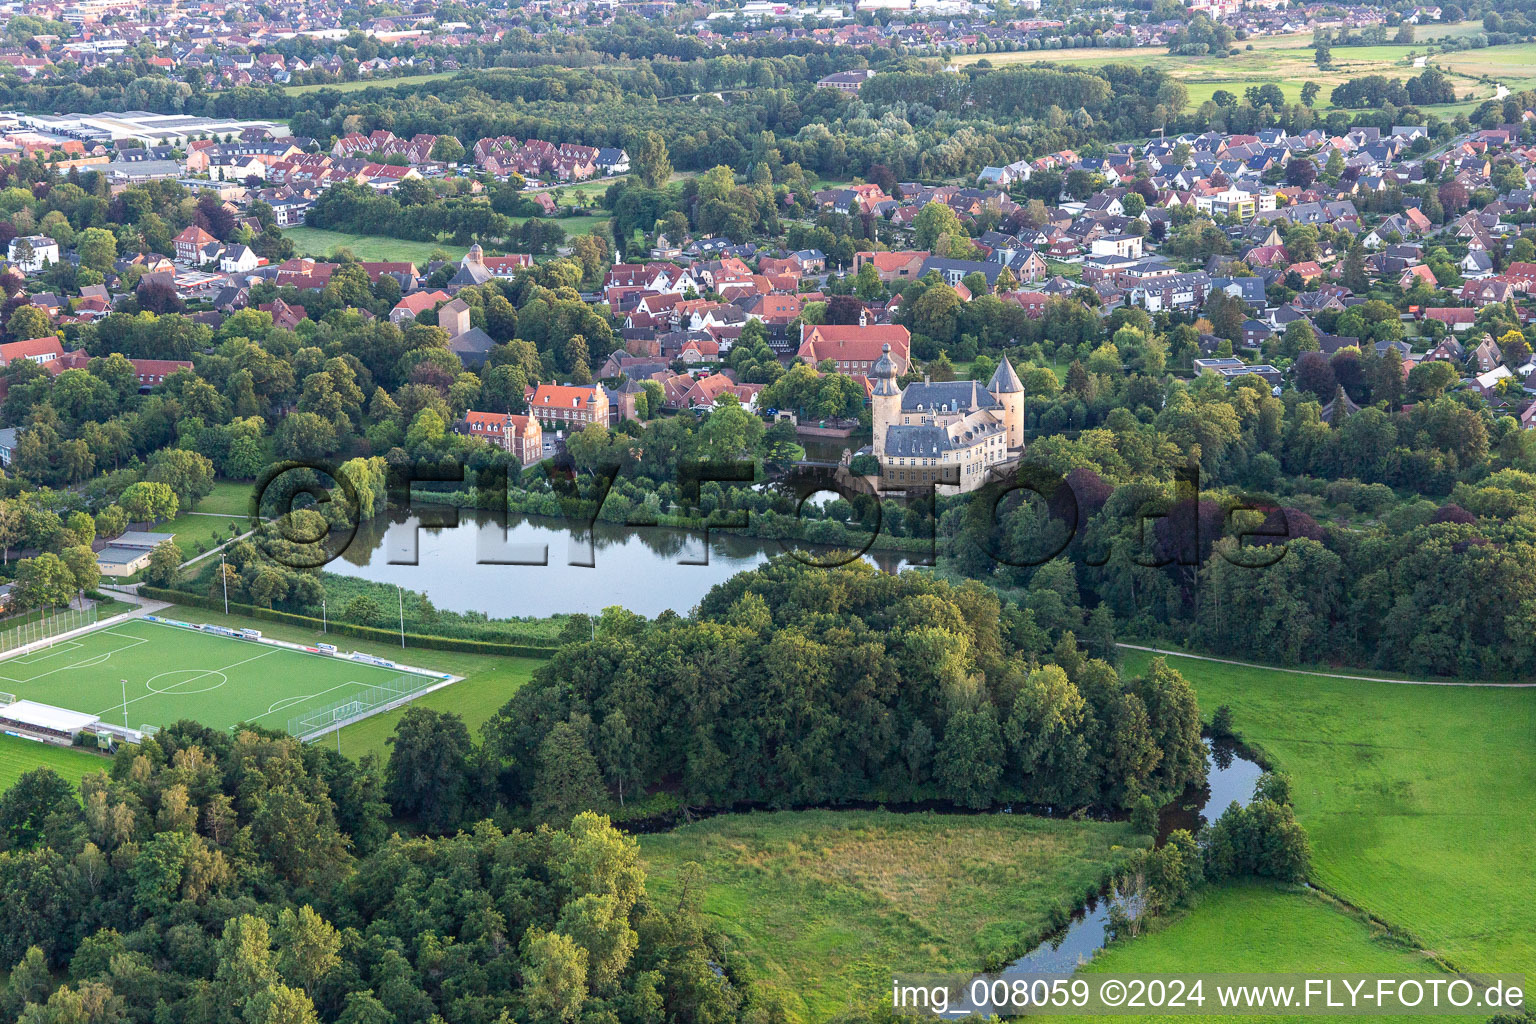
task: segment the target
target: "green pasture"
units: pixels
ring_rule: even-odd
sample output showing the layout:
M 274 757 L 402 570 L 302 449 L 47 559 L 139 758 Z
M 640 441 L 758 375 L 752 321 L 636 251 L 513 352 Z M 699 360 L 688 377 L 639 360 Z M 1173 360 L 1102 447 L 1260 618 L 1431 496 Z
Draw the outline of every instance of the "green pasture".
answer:
M 1314 880 L 1324 889 L 1392 927 L 1399 934 L 1460 970 L 1529 972 L 1536 967 L 1536 936 L 1525 901 L 1530 885 L 1523 866 L 1536 862 L 1536 836 L 1530 828 L 1536 807 L 1536 689 L 1408 685 L 1327 678 L 1172 657 L 1167 660 L 1194 685 L 1205 718 L 1221 703 L 1232 707 L 1236 730 L 1277 768 L 1291 774 L 1296 810 L 1314 845 Z M 1125 660 L 1128 675 L 1143 671 L 1152 655 L 1129 650 Z

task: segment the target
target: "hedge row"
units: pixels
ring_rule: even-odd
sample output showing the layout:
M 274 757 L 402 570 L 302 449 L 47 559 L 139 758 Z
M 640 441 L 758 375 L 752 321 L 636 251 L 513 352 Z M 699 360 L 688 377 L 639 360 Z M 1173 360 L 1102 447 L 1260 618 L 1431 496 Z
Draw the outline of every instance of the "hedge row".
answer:
M 560 644 L 555 640 L 540 641 L 532 639 L 523 643 L 507 643 L 438 636 L 407 632 L 405 638 L 407 647 L 490 655 L 547 658 Z M 315 629 L 322 629 L 322 620 L 316 617 L 257 606 L 230 602 L 229 613 Z M 223 610 L 223 601 L 193 592 L 144 585 L 140 585 L 138 593 L 148 598 L 219 611 Z M 331 620 L 326 626 L 329 632 L 361 639 L 393 644 L 400 641 L 400 632 Z

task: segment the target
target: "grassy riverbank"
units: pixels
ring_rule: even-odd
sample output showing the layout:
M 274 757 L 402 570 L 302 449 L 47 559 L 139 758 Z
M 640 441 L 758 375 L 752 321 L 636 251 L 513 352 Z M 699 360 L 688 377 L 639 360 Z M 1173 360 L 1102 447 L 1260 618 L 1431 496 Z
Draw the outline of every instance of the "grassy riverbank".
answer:
M 1461 970 L 1529 972 L 1536 967 L 1536 940 L 1526 904 L 1527 877 L 1520 865 L 1536 862 L 1536 838 L 1528 826 L 1536 812 L 1536 690 L 1404 685 L 1330 679 L 1172 657 L 1167 660 L 1194 685 L 1205 717 L 1219 704 L 1231 705 L 1237 730 L 1275 766 L 1293 776 L 1295 808 L 1314 845 L 1314 877 L 1319 885 L 1404 933 Z M 1141 672 L 1152 655 L 1126 651 L 1125 672 Z
M 1419 952 L 1393 939 L 1380 927 L 1313 891 L 1250 881 L 1214 887 L 1201 892 L 1194 907 L 1180 913 L 1152 933 L 1113 946 L 1101 953 L 1085 970 L 1086 974 L 1153 975 L 1207 973 L 1365 973 L 1403 977 L 1446 977 L 1443 971 Z M 1296 1019 L 1257 1015 L 1181 1014 L 1175 1019 L 1186 1024 L 1202 1021 L 1249 1022 Z M 1423 1018 L 1383 1016 L 1374 1020 L 1408 1022 Z M 1215 997 L 1207 990 L 1205 1006 L 1211 1006 Z M 1124 1021 L 1153 1019 L 1132 1017 Z
M 703 866 L 703 911 L 730 936 L 755 976 L 782 998 L 795 1021 L 820 1021 L 887 991 L 894 970 L 969 970 L 1020 955 L 1095 889 L 1135 839 L 1126 825 L 1046 820 L 1022 815 L 898 814 L 880 811 L 811 811 L 719 816 L 662 834 L 639 836 L 651 895 L 662 901 L 675 900 L 679 870 L 690 860 Z

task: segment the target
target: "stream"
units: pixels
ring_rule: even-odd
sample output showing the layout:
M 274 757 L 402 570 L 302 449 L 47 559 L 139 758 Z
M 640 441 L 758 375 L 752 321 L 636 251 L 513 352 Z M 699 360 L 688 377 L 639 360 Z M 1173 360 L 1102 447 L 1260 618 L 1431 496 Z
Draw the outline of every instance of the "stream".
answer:
M 1208 778 L 1206 787 L 1186 794 L 1163 810 L 1159 830 L 1159 843 L 1174 829 L 1183 828 L 1193 830 L 1198 823 L 1210 824 L 1234 802 L 1244 806 L 1251 800 L 1255 784 L 1264 771 L 1259 764 L 1240 755 L 1230 744 L 1207 741 Z M 1107 943 L 1106 930 L 1114 900 L 1107 892 L 1089 899 L 1073 916 L 1067 925 L 1040 943 L 1036 948 L 1011 962 L 998 974 L 1003 977 L 1043 974 L 1070 975 Z M 954 1003 L 946 1017 L 960 1017 L 985 1012 L 985 1008 L 974 1006 L 964 996 L 960 1003 Z

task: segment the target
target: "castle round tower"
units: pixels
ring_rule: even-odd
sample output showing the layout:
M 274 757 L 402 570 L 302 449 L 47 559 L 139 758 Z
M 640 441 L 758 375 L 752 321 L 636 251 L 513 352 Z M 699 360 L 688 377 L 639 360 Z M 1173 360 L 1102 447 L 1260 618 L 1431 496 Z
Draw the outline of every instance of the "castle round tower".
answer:
M 891 356 L 891 347 L 888 343 L 882 346 L 882 355 L 872 366 L 870 372 L 872 383 L 871 409 L 872 415 L 872 451 L 877 460 L 884 456 L 886 432 L 888 427 L 899 422 L 899 412 L 902 393 L 896 382 L 897 374 L 896 366 Z
M 1024 445 L 1024 407 L 1025 397 L 1023 385 L 1005 354 L 988 384 L 987 389 L 1003 407 L 1002 417 L 1005 425 L 1008 449 L 1022 449 Z

